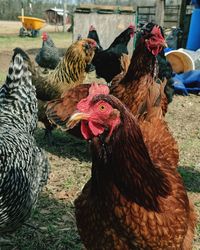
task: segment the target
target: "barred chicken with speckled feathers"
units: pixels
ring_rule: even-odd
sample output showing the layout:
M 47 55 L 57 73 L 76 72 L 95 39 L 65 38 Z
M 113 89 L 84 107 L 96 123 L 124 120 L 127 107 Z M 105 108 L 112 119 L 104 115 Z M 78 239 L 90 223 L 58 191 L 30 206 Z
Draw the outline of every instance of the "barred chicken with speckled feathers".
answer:
M 49 171 L 49 165 L 47 157 L 43 151 L 37 146 L 33 134 L 38 122 L 37 114 L 38 110 L 35 87 L 32 86 L 31 75 L 27 65 L 20 54 L 15 52 L 11 62 L 6 80 L 0 91 L 0 177 L 0 233 L 12 232 L 22 225 L 29 217 L 32 209 L 38 199 L 38 195 L 44 185 L 46 184 Z

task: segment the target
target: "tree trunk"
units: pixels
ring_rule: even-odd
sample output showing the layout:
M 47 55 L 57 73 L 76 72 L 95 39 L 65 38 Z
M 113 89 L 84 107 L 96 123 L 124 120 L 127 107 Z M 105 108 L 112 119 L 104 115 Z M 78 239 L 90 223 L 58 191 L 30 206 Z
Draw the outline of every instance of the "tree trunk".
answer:
M 163 27 L 164 23 L 164 11 L 165 1 L 163 0 L 156 0 L 156 4 L 155 19 L 155 23 Z

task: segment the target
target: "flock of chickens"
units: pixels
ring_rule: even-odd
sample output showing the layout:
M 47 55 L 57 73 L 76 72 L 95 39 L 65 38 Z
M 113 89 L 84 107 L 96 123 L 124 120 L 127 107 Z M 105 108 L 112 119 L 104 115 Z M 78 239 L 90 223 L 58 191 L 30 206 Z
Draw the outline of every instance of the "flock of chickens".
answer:
M 177 170 L 179 155 L 177 144 L 168 127 L 165 117 L 168 105 L 172 100 L 173 96 L 172 77 L 172 68 L 165 58 L 164 53 L 165 41 L 162 28 L 152 23 L 147 23 L 138 31 L 131 25 L 119 35 L 107 49 L 102 49 L 96 29 L 91 25 L 87 38 L 78 38 L 66 51 L 63 57 L 59 57 L 58 51 L 53 42 L 47 34 L 43 33 L 43 45 L 35 59 L 40 67 L 51 69 L 50 73 L 44 75 L 22 48 L 15 48 L 6 80 L 0 91 L 0 175 L 0 231 L 2 235 L 7 232 L 13 232 L 25 222 L 37 200 L 38 194 L 47 181 L 50 167 L 45 153 L 37 146 L 33 135 L 38 120 L 44 123 L 46 130 L 46 135 L 51 141 L 51 130 L 57 126 L 80 138 L 87 140 L 91 148 L 92 160 L 91 177 L 75 202 L 75 211 L 77 226 L 81 239 L 86 249 L 95 250 L 131 250 L 136 249 L 191 250 L 196 222 L 196 216 L 193 205 L 189 200 L 182 180 Z M 89 83 L 83 84 L 86 74 L 92 70 L 96 71 L 97 76 L 105 79 L 106 84 Z M 131 59 L 128 54 L 127 46 L 130 40 L 136 34 L 136 45 Z

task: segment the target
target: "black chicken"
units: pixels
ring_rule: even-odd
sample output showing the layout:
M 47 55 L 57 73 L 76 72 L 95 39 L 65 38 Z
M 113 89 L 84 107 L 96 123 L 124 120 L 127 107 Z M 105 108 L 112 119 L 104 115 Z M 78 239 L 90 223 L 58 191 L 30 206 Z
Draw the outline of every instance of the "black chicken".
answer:
M 94 26 L 92 24 L 89 29 L 88 35 L 87 38 L 91 38 L 91 39 L 95 40 L 98 46 L 99 51 L 100 50 L 103 50 L 102 46 L 101 46 L 98 34 Z
M 114 77 L 115 76 L 121 72 L 121 64 L 120 59 L 123 53 L 124 54 L 128 54 L 128 51 L 127 46 L 130 39 L 134 34 L 134 26 L 130 25 L 127 29 L 122 32 L 119 36 L 117 36 L 108 49 L 101 51 L 97 52 L 92 62 L 95 67 L 97 76 L 103 78 L 109 83 Z
M 95 40 L 98 46 L 97 47 L 95 51 L 95 53 L 93 59 L 88 68 L 87 72 L 91 72 L 95 70 L 95 67 L 93 63 L 93 60 L 95 60 L 94 58 L 96 57 L 99 52 L 103 50 L 102 46 L 101 46 L 98 34 L 94 26 L 92 24 L 89 29 L 89 31 L 87 37 L 88 38 Z
M 60 60 L 58 48 L 56 48 L 54 43 L 47 33 L 45 32 L 42 33 L 42 38 L 43 42 L 42 47 L 39 52 L 36 56 L 35 60 L 40 67 L 47 69 L 55 69 L 58 64 Z

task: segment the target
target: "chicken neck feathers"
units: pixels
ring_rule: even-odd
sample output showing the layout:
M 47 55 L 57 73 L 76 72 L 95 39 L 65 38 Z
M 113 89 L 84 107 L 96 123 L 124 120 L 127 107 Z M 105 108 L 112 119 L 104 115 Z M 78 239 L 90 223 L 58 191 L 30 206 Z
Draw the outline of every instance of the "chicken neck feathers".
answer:
M 65 55 L 55 70 L 49 76 L 49 80 L 57 85 L 59 82 L 60 86 L 61 84 L 70 85 L 70 87 L 78 83 L 80 83 L 84 80 L 85 76 L 85 70 L 87 62 L 87 60 L 84 59 L 86 59 L 82 53 L 81 48 L 79 50 L 79 47 L 76 48 L 77 44 L 73 44 L 75 45 L 70 46 L 66 52 Z M 91 61 L 88 57 L 88 63 Z
M 167 97 L 168 103 L 169 103 L 172 101 L 174 93 L 174 90 L 173 85 L 174 81 L 172 77 L 173 76 L 173 72 L 172 68 L 170 64 L 167 60 L 165 56 L 164 47 L 161 52 L 157 55 L 157 59 L 159 67 L 158 77 L 162 80 L 165 78 L 167 79 L 167 83 L 165 89 L 165 93 Z M 136 47 L 140 42 L 140 40 L 142 36 L 142 34 L 143 33 L 139 32 L 136 37 Z M 148 32 L 150 32 L 155 25 L 156 24 L 151 23 L 147 24 L 148 28 Z M 160 27 L 162 35 L 164 36 L 163 30 L 162 27 Z
M 156 64 L 157 63 L 156 60 L 155 56 L 146 48 L 144 42 L 141 42 L 136 48 L 133 53 L 129 67 L 127 73 L 124 77 L 123 81 L 121 81 L 126 83 L 133 80 L 138 80 L 143 76 L 147 74 L 150 74 L 153 78 L 154 76 L 154 72 Z
M 157 69 L 157 62 L 155 56 L 152 55 L 151 52 L 146 49 L 145 44 L 141 42 L 136 48 L 133 53 L 128 69 L 126 73 L 117 75 L 112 81 L 111 85 L 110 90 L 113 95 L 117 97 L 131 110 L 134 115 L 138 115 L 145 107 L 144 106 L 146 102 L 146 98 L 147 96 L 148 90 L 153 83 L 156 79 Z M 165 95 L 163 93 L 162 98 L 162 102 L 163 116 L 167 110 L 167 103 Z

